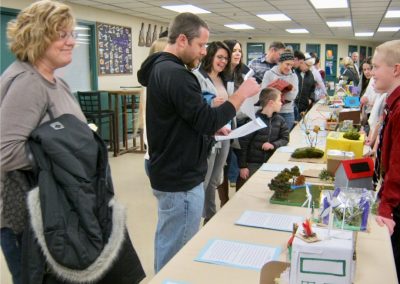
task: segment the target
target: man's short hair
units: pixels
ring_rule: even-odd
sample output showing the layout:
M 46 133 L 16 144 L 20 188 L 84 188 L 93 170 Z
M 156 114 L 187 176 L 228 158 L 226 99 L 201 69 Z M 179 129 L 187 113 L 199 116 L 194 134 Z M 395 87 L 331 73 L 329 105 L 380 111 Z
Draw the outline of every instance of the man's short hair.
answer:
M 303 52 L 298 50 L 297 50 L 295 51 L 294 52 L 294 57 L 298 59 L 299 60 L 305 60 L 305 56 Z
M 180 34 L 184 34 L 190 43 L 192 39 L 200 36 L 200 28 L 202 27 L 208 30 L 208 26 L 206 22 L 196 15 L 191 13 L 182 13 L 176 16 L 170 25 L 168 31 L 168 43 L 173 44 L 175 43 Z
M 277 41 L 272 42 L 269 46 L 269 49 L 274 49 L 276 50 L 285 49 L 285 44 L 281 42 Z

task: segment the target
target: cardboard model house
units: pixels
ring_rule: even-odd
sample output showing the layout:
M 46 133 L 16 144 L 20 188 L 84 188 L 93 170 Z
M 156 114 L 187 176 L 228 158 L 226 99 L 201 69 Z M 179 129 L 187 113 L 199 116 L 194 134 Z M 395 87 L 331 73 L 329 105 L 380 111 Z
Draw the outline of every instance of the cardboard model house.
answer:
M 343 187 L 364 188 L 372 190 L 373 189 L 372 178 L 374 171 L 374 164 L 372 158 L 361 158 L 363 159 L 343 160 L 340 164 L 336 172 L 335 177 L 335 187 Z

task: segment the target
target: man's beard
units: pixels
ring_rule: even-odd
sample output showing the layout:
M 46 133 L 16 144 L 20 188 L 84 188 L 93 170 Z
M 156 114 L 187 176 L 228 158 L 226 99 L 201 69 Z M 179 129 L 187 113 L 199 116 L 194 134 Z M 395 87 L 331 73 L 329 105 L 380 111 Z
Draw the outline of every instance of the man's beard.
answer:
M 186 63 L 186 67 L 190 70 L 197 69 L 201 61 L 198 59 L 196 59 L 191 62 L 187 64 Z

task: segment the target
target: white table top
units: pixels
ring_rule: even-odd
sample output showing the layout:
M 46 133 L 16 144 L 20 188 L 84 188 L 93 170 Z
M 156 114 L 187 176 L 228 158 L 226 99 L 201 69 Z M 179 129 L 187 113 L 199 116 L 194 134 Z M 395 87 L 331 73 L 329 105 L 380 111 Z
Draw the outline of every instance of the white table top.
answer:
M 276 176 L 277 172 L 258 171 L 234 196 L 184 247 L 149 283 L 163 283 L 167 280 L 188 284 L 221 283 L 260 283 L 260 271 L 235 268 L 227 266 L 211 264 L 194 261 L 209 239 L 222 239 L 274 246 L 280 246 L 282 250 L 280 261 L 286 261 L 287 254 L 286 245 L 291 233 L 278 231 L 233 225 L 245 210 L 263 211 L 296 215 L 306 215 L 306 208 L 277 205 L 268 203 L 272 194 L 267 185 L 272 178 Z M 358 232 L 356 274 L 355 283 L 371 284 L 382 283 L 397 283 L 397 278 L 389 234 L 386 228 L 377 225 L 372 215 L 369 221 L 371 233 Z M 299 163 L 288 161 L 290 154 L 277 152 L 270 158 L 269 163 L 301 164 L 304 169 L 321 169 L 327 166 L 323 164 Z M 304 140 L 302 131 L 297 126 L 291 133 L 289 146 L 300 147 Z M 313 122 L 318 123 L 323 121 L 322 117 L 323 113 L 316 111 L 316 106 L 309 112 Z M 319 145 L 324 150 L 324 142 Z

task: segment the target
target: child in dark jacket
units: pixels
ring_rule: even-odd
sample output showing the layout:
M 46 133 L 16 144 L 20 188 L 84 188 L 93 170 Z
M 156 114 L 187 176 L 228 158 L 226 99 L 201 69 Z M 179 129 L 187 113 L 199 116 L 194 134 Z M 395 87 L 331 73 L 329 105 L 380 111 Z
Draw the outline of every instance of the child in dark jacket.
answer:
M 239 139 L 240 147 L 241 147 L 238 159 L 240 170 L 240 174 L 237 180 L 236 186 L 236 190 L 240 189 L 249 177 L 250 177 L 261 167 L 263 163 L 267 162 L 277 148 L 287 145 L 289 141 L 289 130 L 283 117 L 278 114 L 282 106 L 281 97 L 281 93 L 278 89 L 268 87 L 262 90 L 260 94 L 259 103 L 262 109 L 257 112 L 256 116 L 261 118 L 265 123 L 267 127 L 250 134 Z

